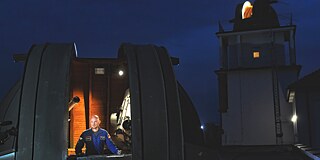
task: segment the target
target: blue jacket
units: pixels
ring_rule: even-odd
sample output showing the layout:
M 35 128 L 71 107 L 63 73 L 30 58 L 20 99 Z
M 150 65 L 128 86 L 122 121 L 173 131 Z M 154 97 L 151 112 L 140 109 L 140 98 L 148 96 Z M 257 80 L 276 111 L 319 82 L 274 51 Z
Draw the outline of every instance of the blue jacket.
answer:
M 85 130 L 81 135 L 76 145 L 76 149 L 75 147 L 76 153 L 77 155 L 83 152 L 81 150 L 83 147 L 85 143 L 86 145 L 86 155 L 93 155 L 104 154 L 104 148 L 106 144 L 107 146 L 107 148 L 114 154 L 118 154 L 118 150 L 117 148 L 112 141 L 110 136 L 106 130 L 99 128 L 100 129 L 96 132 L 93 132 L 92 129 Z

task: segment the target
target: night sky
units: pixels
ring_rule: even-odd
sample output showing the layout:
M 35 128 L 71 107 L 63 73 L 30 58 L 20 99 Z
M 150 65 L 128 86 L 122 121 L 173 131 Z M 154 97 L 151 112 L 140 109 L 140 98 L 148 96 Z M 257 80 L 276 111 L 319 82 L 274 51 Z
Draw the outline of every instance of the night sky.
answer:
M 23 63 L 13 63 L 12 55 L 18 53 L 27 53 L 32 44 L 42 44 L 48 42 L 76 42 L 79 57 L 100 57 L 115 58 L 121 43 L 126 42 L 137 44 L 153 44 L 166 47 L 170 55 L 180 58 L 180 65 L 175 67 L 177 78 L 188 92 L 196 107 L 202 123 L 209 122 L 217 122 L 219 118 L 217 110 L 218 103 L 217 86 L 217 79 L 214 71 L 219 69 L 219 56 L 218 40 L 215 34 L 218 30 L 218 21 L 220 21 L 226 30 L 231 30 L 232 26 L 228 21 L 234 17 L 235 8 L 238 3 L 245 2 L 240 0 L 109 0 L 0 0 L 0 73 L 1 77 L 0 84 L 0 99 L 4 96 L 13 84 L 22 76 Z M 303 76 L 315 70 L 320 68 L 320 30 L 320 0 L 280 0 L 280 2 L 273 5 L 277 12 L 282 25 L 289 24 L 290 14 L 293 14 L 293 23 L 297 25 L 296 37 L 297 63 L 303 66 L 300 76 Z

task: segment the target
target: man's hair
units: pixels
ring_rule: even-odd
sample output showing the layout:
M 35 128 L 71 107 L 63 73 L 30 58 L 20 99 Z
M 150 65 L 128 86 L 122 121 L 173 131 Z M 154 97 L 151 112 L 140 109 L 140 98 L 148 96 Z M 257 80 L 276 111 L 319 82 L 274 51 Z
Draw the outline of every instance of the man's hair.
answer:
M 92 115 L 91 118 L 93 118 L 100 119 L 98 115 Z
M 91 118 L 95 118 L 100 122 L 101 122 L 99 116 L 97 115 L 92 115 Z

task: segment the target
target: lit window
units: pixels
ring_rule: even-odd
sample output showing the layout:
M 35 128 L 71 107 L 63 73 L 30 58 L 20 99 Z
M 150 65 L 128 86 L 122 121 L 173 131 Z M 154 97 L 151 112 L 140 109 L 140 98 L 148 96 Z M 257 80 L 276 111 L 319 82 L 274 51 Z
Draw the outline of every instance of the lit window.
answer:
M 242 19 L 246 19 L 251 17 L 252 15 L 252 11 L 253 7 L 249 1 L 247 1 L 243 4 L 242 11 Z
M 100 74 L 101 75 L 105 74 L 105 72 L 104 68 L 95 68 L 95 74 Z
M 289 91 L 289 102 L 292 103 L 294 99 L 295 95 L 295 91 Z
M 260 52 L 258 51 L 254 51 L 253 54 L 253 58 L 256 59 L 260 57 Z

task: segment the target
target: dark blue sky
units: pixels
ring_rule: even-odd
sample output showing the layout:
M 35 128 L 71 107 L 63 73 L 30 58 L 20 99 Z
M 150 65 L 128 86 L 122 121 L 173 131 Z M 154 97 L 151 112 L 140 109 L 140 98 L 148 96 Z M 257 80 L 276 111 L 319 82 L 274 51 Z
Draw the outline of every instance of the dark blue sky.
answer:
M 153 44 L 165 46 L 171 55 L 180 58 L 180 65 L 176 69 L 177 78 L 188 92 L 196 106 L 202 122 L 212 122 L 218 120 L 217 105 L 217 84 L 215 72 L 219 67 L 219 54 L 218 41 L 215 34 L 218 30 L 219 19 L 226 28 L 230 30 L 232 26 L 227 22 L 233 18 L 236 4 L 244 1 L 238 0 L 26 0 L 0 0 L 0 73 L 1 77 L 0 84 L 0 99 L 4 96 L 17 79 L 21 78 L 23 64 L 13 62 L 12 57 L 13 53 L 27 53 L 32 44 L 37 44 L 49 42 L 76 42 L 79 57 L 116 57 L 120 43 L 127 42 L 138 44 Z M 297 26 L 296 38 L 297 56 L 297 63 L 303 65 L 301 76 L 320 68 L 319 58 L 320 50 L 320 0 L 280 0 L 280 2 L 273 5 L 279 15 L 282 24 L 288 24 L 290 15 L 292 12 L 294 22 Z

